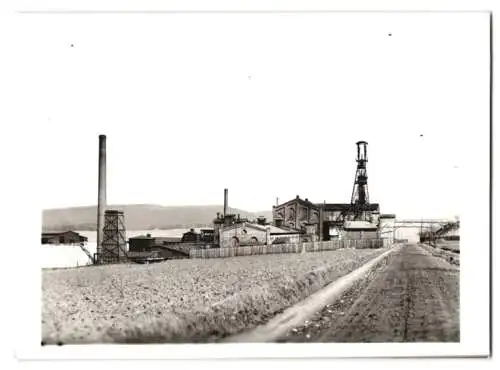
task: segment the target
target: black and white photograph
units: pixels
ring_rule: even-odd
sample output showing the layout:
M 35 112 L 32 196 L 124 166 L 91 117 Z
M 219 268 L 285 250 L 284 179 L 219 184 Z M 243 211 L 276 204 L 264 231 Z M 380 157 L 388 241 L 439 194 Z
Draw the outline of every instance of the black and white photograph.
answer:
M 492 13 L 487 11 L 453 12 L 288 11 L 134 12 L 52 10 L 19 12 L 23 98 L 26 103 L 21 116 L 34 147 L 29 159 L 33 191 L 25 199 L 37 199 L 29 242 L 16 232 L 18 251 L 8 264 L 29 264 L 38 287 L 24 313 L 30 312 L 36 356 L 91 357 L 94 346 L 100 347 L 98 357 L 117 351 L 183 356 L 199 353 L 231 357 L 237 347 L 248 357 L 258 357 L 266 346 L 276 346 L 275 355 L 298 357 L 303 344 L 316 356 L 446 356 L 455 355 L 488 356 L 489 343 L 491 35 Z M 31 145 L 17 143 L 18 153 Z

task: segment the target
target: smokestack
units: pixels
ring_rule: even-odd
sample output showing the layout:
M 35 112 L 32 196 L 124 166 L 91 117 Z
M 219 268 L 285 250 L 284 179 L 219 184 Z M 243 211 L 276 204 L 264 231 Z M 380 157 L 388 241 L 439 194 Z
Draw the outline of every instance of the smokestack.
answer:
M 104 215 L 105 210 L 106 206 L 106 135 L 99 135 L 99 153 L 98 186 L 98 194 L 97 217 L 97 260 L 99 260 L 102 254 L 102 241 L 103 237 Z
M 224 214 L 224 218 L 225 218 L 227 214 L 228 200 L 228 190 L 226 187 L 224 190 L 224 208 L 223 212 Z

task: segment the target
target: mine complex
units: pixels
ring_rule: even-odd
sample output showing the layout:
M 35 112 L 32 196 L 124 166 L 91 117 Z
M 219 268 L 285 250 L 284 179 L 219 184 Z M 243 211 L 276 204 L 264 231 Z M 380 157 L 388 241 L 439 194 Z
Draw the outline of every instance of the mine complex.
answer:
M 92 259 L 95 264 L 105 264 L 129 261 L 144 263 L 180 258 L 189 258 L 191 251 L 196 249 L 235 248 L 249 246 L 325 242 L 334 240 L 345 241 L 354 240 L 373 241 L 376 246 L 388 245 L 395 242 L 395 230 L 400 227 L 411 227 L 436 224 L 445 225 L 450 228 L 451 223 L 447 220 L 397 220 L 395 214 L 381 214 L 379 203 L 370 203 L 367 168 L 368 158 L 366 141 L 357 142 L 356 170 L 350 203 L 316 203 L 297 195 L 294 199 L 272 206 L 272 221 L 260 216 L 255 220 L 246 219 L 228 212 L 228 189 L 224 189 L 224 204 L 222 213 L 217 213 L 213 221 L 213 227 L 196 231 L 192 228 L 180 238 L 153 237 L 149 234 L 131 237 L 127 243 L 123 211 L 107 209 L 106 200 L 106 135 L 99 135 L 98 193 L 97 220 L 97 250 Z

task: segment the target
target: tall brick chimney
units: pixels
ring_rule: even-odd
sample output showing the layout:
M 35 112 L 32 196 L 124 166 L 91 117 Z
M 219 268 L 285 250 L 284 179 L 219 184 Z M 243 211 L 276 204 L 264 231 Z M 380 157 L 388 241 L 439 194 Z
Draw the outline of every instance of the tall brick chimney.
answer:
M 106 135 L 99 135 L 99 152 L 98 175 L 98 194 L 97 217 L 97 263 L 99 263 L 100 258 L 102 254 L 102 241 L 103 237 L 104 215 L 105 210 L 106 206 Z
M 224 206 L 223 213 L 224 219 L 228 213 L 228 190 L 226 187 L 224 190 Z

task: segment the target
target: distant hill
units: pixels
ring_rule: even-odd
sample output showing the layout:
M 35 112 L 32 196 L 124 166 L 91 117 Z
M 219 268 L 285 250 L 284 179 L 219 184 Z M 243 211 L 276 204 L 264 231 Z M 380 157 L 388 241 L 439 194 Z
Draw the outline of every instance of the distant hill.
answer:
M 203 206 L 171 206 L 173 207 L 147 204 L 139 205 L 108 205 L 108 209 L 122 210 L 125 214 L 125 222 L 127 230 L 167 229 L 172 228 L 201 227 L 211 225 L 218 211 L 222 213 L 223 209 L 223 205 Z M 74 207 L 68 208 L 43 210 L 42 217 L 42 227 L 43 231 L 54 231 L 71 229 L 76 230 L 96 230 L 96 206 L 88 206 L 84 207 Z M 240 214 L 242 218 L 254 219 L 259 216 L 264 216 L 270 221 L 272 217 L 272 211 L 266 211 L 254 213 L 229 207 L 229 212 L 236 214 Z

